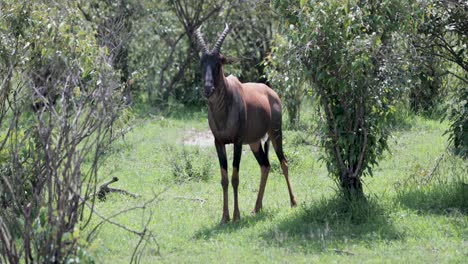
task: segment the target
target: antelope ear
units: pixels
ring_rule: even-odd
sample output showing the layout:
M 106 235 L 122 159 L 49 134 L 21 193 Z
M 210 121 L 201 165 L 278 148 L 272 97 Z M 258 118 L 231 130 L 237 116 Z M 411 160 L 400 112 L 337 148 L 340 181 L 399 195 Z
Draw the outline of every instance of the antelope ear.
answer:
M 227 64 L 231 64 L 237 61 L 235 60 L 237 59 L 230 57 L 226 57 L 222 55 L 221 56 L 221 62 L 223 65 Z

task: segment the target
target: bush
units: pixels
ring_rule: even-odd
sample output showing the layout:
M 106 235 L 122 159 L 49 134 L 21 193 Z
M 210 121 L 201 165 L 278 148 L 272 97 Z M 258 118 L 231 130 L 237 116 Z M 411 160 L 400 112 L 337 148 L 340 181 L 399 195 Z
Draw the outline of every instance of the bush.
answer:
M 418 28 L 422 33 L 422 40 L 418 40 L 419 49 L 423 54 L 427 54 L 425 59 L 432 59 L 435 57 L 442 61 L 444 65 L 444 72 L 448 77 L 448 88 L 449 92 L 448 111 L 445 115 L 451 123 L 450 127 L 447 132 L 449 135 L 449 140 L 454 145 L 454 152 L 466 158 L 468 150 L 468 137 L 466 132 L 468 128 L 468 107 L 467 103 L 468 89 L 468 59 L 466 47 L 467 39 L 466 31 L 468 18 L 468 12 L 466 12 L 466 3 L 463 1 L 450 1 L 428 0 L 423 3 L 424 18 Z
M 33 169 L 33 157 L 32 155 L 35 151 L 34 145 L 31 138 L 25 134 L 24 130 L 17 131 L 10 131 L 10 135 L 4 134 L 0 134 L 0 144 L 3 144 L 3 148 L 0 149 L 0 173 L 3 177 L 0 180 L 0 204 L 3 209 L 5 209 L 11 206 L 13 202 L 18 202 L 23 205 L 31 199 L 33 190 L 37 180 L 34 173 L 32 173 Z M 20 190 L 22 190 L 23 194 L 18 196 L 14 199 L 13 195 L 10 191 L 4 179 L 10 179 L 14 178 L 13 172 L 17 169 L 13 167 L 15 162 L 22 164 L 20 165 L 24 170 L 32 172 L 30 173 L 22 174 L 13 185 Z
M 452 95 L 448 103 L 448 108 L 447 117 L 450 122 L 450 126 L 446 133 L 450 134 L 449 135 L 449 141 L 452 143 L 454 152 L 464 158 L 468 158 L 468 98 L 468 86 L 460 86 Z
M 410 108 L 416 113 L 430 114 L 435 112 L 437 109 L 437 105 L 441 103 L 443 98 L 442 96 L 444 91 L 444 67 L 442 64 L 440 59 L 427 56 L 420 67 L 418 79 L 419 83 L 413 86 L 410 92 Z
M 413 1 L 375 1 L 371 0 L 361 1 L 296 1 L 276 0 L 271 3 L 283 17 L 284 23 L 283 31 L 288 41 L 288 59 L 300 65 L 298 72 L 310 83 L 320 106 L 319 114 L 324 121 L 320 123 L 320 141 L 326 152 L 322 158 L 326 162 L 328 170 L 336 179 L 344 193 L 362 195 L 362 184 L 360 179 L 364 174 L 372 175 L 372 167 L 376 165 L 383 152 L 387 147 L 387 141 L 390 131 L 389 122 L 396 111 L 396 105 L 409 84 L 412 61 L 407 49 L 410 37 L 414 30 L 412 20 L 417 14 Z
M 0 262 L 20 263 L 20 257 L 24 263 L 54 263 L 73 262 L 79 258 L 83 261 L 93 261 L 86 257 L 82 248 L 84 244 L 79 232 L 88 222 L 84 214 L 84 204 L 93 204 L 99 160 L 113 139 L 113 125 L 122 107 L 122 95 L 117 75 L 109 65 L 105 50 L 97 44 L 92 25 L 84 20 L 74 3 L 57 1 L 52 4 L 34 1 L 3 1 L 0 5 L 5 12 L 0 19 L 0 71 L 2 75 L 0 103 L 0 159 L 2 202 L 3 207 L 0 211 Z
M 171 157 L 170 162 L 172 171 L 172 175 L 175 182 L 180 184 L 189 181 L 206 181 L 213 175 L 212 171 L 213 165 L 211 158 L 207 155 L 201 153 L 199 147 L 193 150 L 185 148 L 185 147 L 180 150 L 172 150 L 171 152 L 175 153 L 173 157 Z
M 300 68 L 297 64 L 288 57 L 288 43 L 284 36 L 276 35 L 273 45 L 271 54 L 267 56 L 264 62 L 267 77 L 272 87 L 279 95 L 282 101 L 284 107 L 288 115 L 288 128 L 293 129 L 299 129 L 301 106 L 302 102 L 308 91 L 308 83 L 302 74 Z

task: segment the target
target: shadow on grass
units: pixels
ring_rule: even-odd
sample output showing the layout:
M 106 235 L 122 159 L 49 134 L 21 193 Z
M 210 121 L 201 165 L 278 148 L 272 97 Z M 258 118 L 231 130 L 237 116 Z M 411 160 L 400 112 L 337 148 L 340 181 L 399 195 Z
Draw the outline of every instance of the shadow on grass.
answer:
M 406 181 L 396 186 L 398 191 L 397 200 L 402 206 L 415 210 L 421 214 L 433 214 L 457 216 L 468 214 L 468 182 L 466 160 L 456 156 L 445 153 L 436 161 L 435 167 L 428 169 L 421 168 L 409 175 Z
M 254 215 L 251 214 L 243 216 L 240 220 L 241 221 L 233 222 L 232 221 L 227 224 L 216 224 L 213 226 L 205 227 L 196 232 L 194 236 L 195 239 L 209 239 L 218 235 L 227 233 L 231 233 L 241 229 L 247 228 L 256 225 L 257 223 L 265 221 L 265 220 L 274 218 L 275 212 L 266 210 L 264 210 Z
M 323 198 L 317 203 L 298 208 L 299 212 L 292 217 L 287 218 L 280 222 L 272 225 L 270 229 L 261 236 L 267 244 L 280 247 L 286 247 L 291 250 L 320 252 L 334 247 L 338 254 L 341 248 L 346 247 L 349 243 L 360 244 L 365 243 L 372 247 L 372 243 L 378 240 L 392 240 L 401 239 L 403 235 L 396 230 L 392 224 L 390 218 L 387 213 L 378 202 L 376 198 L 371 198 L 351 201 L 339 196 L 327 199 Z
M 418 210 L 419 213 L 424 214 L 439 214 L 444 215 L 460 213 L 464 215 L 468 215 L 468 184 L 463 182 L 461 179 L 456 181 L 441 183 L 434 183 L 424 186 L 415 186 L 412 188 L 407 188 L 398 194 L 397 198 L 401 205 L 411 209 Z

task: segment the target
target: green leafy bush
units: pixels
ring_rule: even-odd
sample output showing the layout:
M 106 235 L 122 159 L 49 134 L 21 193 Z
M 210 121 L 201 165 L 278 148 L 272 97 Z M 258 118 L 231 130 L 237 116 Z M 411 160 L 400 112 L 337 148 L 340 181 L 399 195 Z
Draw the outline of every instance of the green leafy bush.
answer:
M 288 128 L 295 129 L 299 129 L 301 106 L 303 98 L 305 97 L 309 88 L 309 83 L 303 75 L 299 65 L 292 60 L 288 55 L 288 43 L 284 36 L 280 35 L 276 35 L 273 44 L 272 50 L 269 56 L 266 57 L 264 63 L 266 71 L 266 75 L 273 89 L 279 94 L 288 116 Z
M 213 163 L 212 159 L 208 155 L 201 152 L 199 148 L 193 149 L 183 148 L 180 150 L 172 150 L 174 156 L 170 157 L 170 162 L 172 174 L 175 182 L 180 184 L 189 181 L 206 181 L 214 174 L 212 173 L 213 167 Z
M 435 60 L 435 68 L 439 68 L 438 62 L 441 61 L 444 65 L 442 73 L 447 76 L 447 94 L 449 99 L 447 103 L 447 111 L 445 117 L 452 123 L 447 132 L 449 135 L 449 140 L 453 144 L 455 152 L 466 158 L 468 154 L 468 105 L 467 101 L 468 91 L 468 63 L 467 48 L 468 37 L 466 32 L 468 17 L 466 2 L 462 1 L 450 1 L 428 0 L 421 3 L 424 15 L 418 28 L 419 28 L 422 37 L 416 40 L 418 47 L 425 55 L 426 60 L 430 59 Z
M 319 123 L 320 133 L 320 141 L 325 150 L 322 158 L 326 163 L 329 172 L 336 177 L 340 187 L 347 193 L 362 194 L 361 175 L 372 175 L 372 167 L 376 165 L 383 152 L 387 147 L 387 141 L 390 131 L 389 122 L 396 111 L 395 107 L 404 91 L 410 86 L 411 57 L 407 50 L 409 37 L 414 31 L 412 19 L 418 15 L 413 1 L 375 1 L 371 0 L 361 1 L 297 1 L 275 0 L 272 5 L 282 16 L 284 21 L 282 30 L 287 38 L 289 59 L 299 65 L 298 69 L 304 79 L 310 82 L 320 108 L 319 114 L 323 122 Z
M 450 126 L 446 133 L 450 134 L 449 135 L 449 141 L 453 144 L 454 152 L 462 157 L 467 158 L 468 156 L 468 86 L 460 86 L 451 96 L 450 100 L 448 102 L 448 108 L 447 117 L 450 122 Z
M 92 194 L 95 189 L 98 165 L 105 150 L 114 138 L 113 126 L 122 107 L 122 94 L 117 75 L 109 64 L 108 51 L 97 43 L 93 26 L 83 18 L 82 14 L 75 4 L 67 1 L 1 1 L 0 6 L 3 12 L 0 18 L 0 71 L 2 75 L 0 103 L 0 187 L 2 194 L 2 209 L 0 213 L 0 262 L 18 263 L 22 257 L 26 263 L 65 263 L 83 253 L 78 247 L 84 245 L 74 234 L 87 225 L 89 214 L 83 214 L 84 204 L 93 204 Z

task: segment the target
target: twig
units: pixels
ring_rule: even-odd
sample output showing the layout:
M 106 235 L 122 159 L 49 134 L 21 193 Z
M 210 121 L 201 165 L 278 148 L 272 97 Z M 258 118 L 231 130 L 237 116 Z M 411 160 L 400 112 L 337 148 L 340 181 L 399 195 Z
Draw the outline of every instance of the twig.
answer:
M 111 220 L 97 212 L 92 206 L 88 204 L 84 198 L 80 196 L 78 196 L 81 201 L 91 210 L 93 211 L 93 213 L 106 222 L 111 224 L 124 230 L 128 232 L 136 235 L 142 237 L 145 233 L 141 231 L 137 231 L 129 228 L 117 222 Z
M 203 203 L 204 203 L 208 200 L 196 197 L 195 198 L 182 196 L 176 196 L 172 198 L 177 199 L 181 199 L 188 200 L 197 201 Z
M 149 200 L 146 201 L 141 205 L 128 208 L 111 215 L 106 217 L 100 216 L 102 215 L 97 214 L 102 220 L 94 227 L 88 235 L 86 241 L 90 241 L 94 232 L 96 232 L 101 225 L 107 222 L 108 223 L 115 224 L 109 220 L 123 214 L 127 213 L 131 211 L 140 209 L 141 210 L 146 210 L 148 206 L 157 200 L 159 201 L 162 199 L 159 199 L 163 193 L 164 193 L 169 189 L 173 186 L 172 185 L 165 188 L 160 192 L 158 193 L 154 193 L 153 191 L 153 197 Z M 83 203 L 87 206 L 94 212 L 96 212 L 96 210 L 91 208 L 90 205 L 87 204 L 85 199 L 80 196 L 79 196 Z M 159 246 L 158 244 L 158 248 L 159 250 Z
M 436 163 L 430 173 L 428 174 L 423 178 L 426 182 L 427 183 L 431 182 L 432 179 L 434 174 L 437 170 L 440 164 L 440 163 L 443 159 L 445 155 L 445 153 L 444 153 L 437 159 Z
M 138 254 L 138 250 L 145 237 L 147 230 L 148 229 L 144 228 L 143 233 L 143 234 L 140 238 L 138 242 L 136 247 L 134 248 L 130 261 L 130 263 L 139 263 Z

